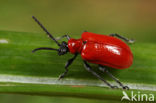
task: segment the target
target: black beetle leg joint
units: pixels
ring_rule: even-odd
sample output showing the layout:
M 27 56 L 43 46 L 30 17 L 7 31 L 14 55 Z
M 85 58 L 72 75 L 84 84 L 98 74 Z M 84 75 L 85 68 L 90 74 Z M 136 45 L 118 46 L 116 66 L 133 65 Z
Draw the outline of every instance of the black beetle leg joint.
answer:
M 84 32 L 89 32 L 86 30 L 84 30 Z
M 128 43 L 132 44 L 136 42 L 135 41 L 134 39 L 130 39 L 129 41 L 128 39 Z
M 129 87 L 127 86 L 123 86 L 124 91 L 125 90 L 129 90 Z
M 63 75 L 64 74 L 59 75 L 58 81 L 59 80 L 60 80 L 65 77 Z

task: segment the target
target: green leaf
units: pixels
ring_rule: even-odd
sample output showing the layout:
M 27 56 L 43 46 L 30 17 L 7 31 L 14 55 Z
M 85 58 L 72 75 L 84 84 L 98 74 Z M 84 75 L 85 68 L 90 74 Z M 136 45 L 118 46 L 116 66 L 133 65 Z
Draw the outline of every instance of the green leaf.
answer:
M 41 51 L 34 53 L 30 52 L 35 48 L 40 47 L 49 47 L 58 48 L 56 44 L 52 41 L 44 34 L 34 33 L 14 32 L 4 31 L 0 31 L 0 89 L 0 93 L 12 93 L 31 94 L 36 95 L 59 96 L 63 96 L 78 97 L 99 99 L 120 100 L 122 96 L 122 89 L 110 89 L 102 82 L 96 78 L 84 69 L 82 61 L 80 55 L 69 68 L 70 70 L 67 76 L 63 79 L 59 81 L 58 76 L 65 71 L 64 66 L 67 60 L 71 58 L 74 55 L 69 54 L 62 56 L 58 56 L 55 51 Z M 124 84 L 129 86 L 134 92 L 140 91 L 143 93 L 151 93 L 156 94 L 156 64 L 155 65 L 156 58 L 156 54 L 154 50 L 156 50 L 156 44 L 152 43 L 142 43 L 136 42 L 130 46 L 134 55 L 134 61 L 133 65 L 129 68 L 124 70 L 110 69 L 113 75 L 120 79 Z M 117 84 L 113 81 L 106 75 L 101 73 L 97 70 L 97 66 L 92 64 L 93 68 L 111 83 L 117 85 Z M 71 35 L 71 37 L 76 37 L 76 35 Z M 127 91 L 128 94 L 132 91 Z M 53 35 L 56 37 L 58 35 Z

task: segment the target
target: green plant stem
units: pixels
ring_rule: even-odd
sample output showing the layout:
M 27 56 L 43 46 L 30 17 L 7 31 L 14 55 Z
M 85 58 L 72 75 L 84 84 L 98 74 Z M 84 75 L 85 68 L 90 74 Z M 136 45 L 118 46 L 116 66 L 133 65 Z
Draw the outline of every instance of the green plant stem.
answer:
M 14 76 L 30 77 L 49 78 L 58 78 L 59 75 L 64 72 L 64 65 L 69 58 L 70 58 L 71 54 L 69 54 L 62 56 L 58 56 L 55 51 L 39 51 L 34 54 L 31 52 L 34 48 L 41 47 L 49 47 L 58 48 L 56 44 L 52 41 L 44 34 L 34 33 L 12 32 L 4 31 L 0 31 L 0 41 L 6 41 L 4 42 L 0 42 L 0 76 L 3 77 L 3 75 Z M 1 85 L 0 90 L 1 93 L 18 93 L 43 95 L 62 96 L 69 96 L 89 98 L 108 99 L 113 99 L 118 100 L 122 95 L 122 89 L 114 90 L 103 87 L 99 87 L 98 82 L 94 84 L 95 87 L 86 84 L 85 86 L 78 86 L 72 87 L 72 83 L 68 85 L 68 83 L 60 85 L 56 84 L 51 85 L 45 84 L 34 84 L 22 83 L 24 79 L 16 83 L 13 81 L 3 81 L 0 85 Z M 124 70 L 119 70 L 110 68 L 111 72 L 124 83 L 140 84 L 145 85 L 156 85 L 156 63 L 155 65 L 156 58 L 156 54 L 154 50 L 156 50 L 156 44 L 152 43 L 142 43 L 136 42 L 130 46 L 132 51 L 134 55 L 134 61 L 133 65 L 129 68 Z M 80 80 L 96 81 L 100 81 L 93 76 L 84 69 L 82 61 L 80 55 L 69 68 L 70 69 L 68 75 L 64 78 L 71 79 L 76 81 Z M 112 81 L 108 76 L 101 74 L 97 69 L 96 71 L 109 81 Z M 148 92 L 155 93 L 153 90 L 147 91 L 144 90 L 143 92 Z M 96 65 L 92 65 L 95 70 L 97 67 Z M 71 37 L 75 37 L 72 34 Z M 2 79 L 0 77 L 0 82 Z

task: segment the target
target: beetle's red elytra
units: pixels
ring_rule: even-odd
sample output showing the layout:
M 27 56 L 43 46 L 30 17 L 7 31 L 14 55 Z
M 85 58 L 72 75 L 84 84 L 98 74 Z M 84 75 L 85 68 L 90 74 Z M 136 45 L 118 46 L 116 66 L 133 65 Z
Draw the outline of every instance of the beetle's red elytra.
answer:
M 131 66 L 133 61 L 133 56 L 131 51 L 128 45 L 119 39 L 116 38 L 111 36 L 103 35 L 87 32 L 83 32 L 81 36 L 81 39 L 70 39 L 68 42 L 68 46 L 70 53 L 74 54 L 76 53 L 80 53 L 83 60 L 85 60 L 91 63 L 98 64 L 99 64 L 110 67 L 118 69 L 123 69 L 127 68 Z
M 57 49 L 49 47 L 43 47 L 37 48 L 32 51 L 33 52 L 40 50 L 54 50 L 58 52 L 58 55 L 63 55 L 69 52 L 75 55 L 70 59 L 68 60 L 65 66 L 65 72 L 59 76 L 59 79 L 64 78 L 68 71 L 68 68 L 76 58 L 80 53 L 83 60 L 85 69 L 89 72 L 91 73 L 99 79 L 101 80 L 107 85 L 111 88 L 118 88 L 118 86 L 114 86 L 112 85 L 104 79 L 98 74 L 94 71 L 93 71 L 91 67 L 87 62 L 98 64 L 99 68 L 98 69 L 108 75 L 114 80 L 124 89 L 129 89 L 129 87 L 124 85 L 108 71 L 107 67 L 111 67 L 117 69 L 123 69 L 127 68 L 131 66 L 133 62 L 133 55 L 128 45 L 124 42 L 122 40 L 126 41 L 128 43 L 132 43 L 135 41 L 131 40 L 130 40 L 118 34 L 114 34 L 104 35 L 88 32 L 87 31 L 83 32 L 80 39 L 75 39 L 71 38 L 67 35 L 62 35 L 64 36 L 57 38 L 59 39 L 54 38 L 40 22 L 33 16 L 33 18 L 53 41 L 59 46 L 59 49 Z M 58 41 L 58 40 L 63 38 L 66 37 L 68 41 L 69 42 L 62 41 L 61 45 Z

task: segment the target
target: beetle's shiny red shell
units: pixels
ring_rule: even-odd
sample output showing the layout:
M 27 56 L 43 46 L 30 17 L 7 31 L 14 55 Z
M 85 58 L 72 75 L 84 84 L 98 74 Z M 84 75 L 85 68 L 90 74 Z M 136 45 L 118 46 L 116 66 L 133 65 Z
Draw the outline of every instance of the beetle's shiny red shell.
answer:
M 127 68 L 131 66 L 133 61 L 133 56 L 131 51 L 128 45 L 121 40 L 111 36 L 97 34 L 88 32 L 84 32 L 82 35 L 81 39 L 77 40 L 80 42 L 84 41 L 86 42 L 85 44 L 81 43 L 79 45 L 79 52 L 81 53 L 82 59 L 83 59 L 91 63 L 99 64 L 110 67 L 118 69 L 123 69 Z M 71 48 L 70 46 L 69 50 Z M 69 46 L 69 41 L 68 44 Z M 83 45 L 80 45 L 81 44 Z

